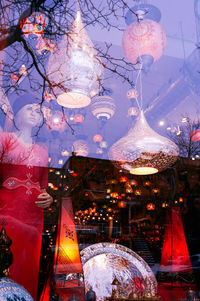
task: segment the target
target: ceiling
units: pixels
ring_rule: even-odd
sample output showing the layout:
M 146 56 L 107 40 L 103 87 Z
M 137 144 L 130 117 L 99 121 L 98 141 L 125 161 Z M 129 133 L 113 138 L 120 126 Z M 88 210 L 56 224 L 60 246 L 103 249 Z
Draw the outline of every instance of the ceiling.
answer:
M 136 87 L 143 99 L 143 108 L 148 122 L 153 129 L 162 135 L 167 136 L 172 128 L 177 132 L 179 127 L 184 125 L 182 121 L 184 116 L 196 121 L 200 116 L 199 106 L 200 94 L 199 84 L 200 80 L 200 58 L 199 51 L 196 45 L 198 42 L 198 20 L 195 16 L 194 7 L 194 3 L 198 8 L 198 0 L 194 1 L 189 1 L 175 0 L 171 4 L 167 1 L 150 0 L 140 2 L 151 4 L 157 7 L 161 13 L 160 25 L 161 25 L 166 34 L 167 40 L 166 48 L 161 59 L 153 64 L 147 73 L 142 72 L 142 91 L 137 81 Z M 73 130 L 69 127 L 63 132 L 50 131 L 44 125 L 39 134 L 40 140 L 45 140 L 49 148 L 50 165 L 54 167 L 59 167 L 67 160 L 68 156 L 61 156 L 64 150 L 68 151 L 70 156 L 73 150 L 72 145 L 75 140 L 82 139 L 86 140 L 89 148 L 89 152 L 87 156 L 108 159 L 107 153 L 112 144 L 125 135 L 134 123 L 136 118 L 132 118 L 128 116 L 128 109 L 132 106 L 138 107 L 136 103 L 131 103 L 126 94 L 131 87 L 122 77 L 118 77 L 111 73 L 105 70 L 103 85 L 112 91 L 112 98 L 114 99 L 116 107 L 115 114 L 102 127 L 100 122 L 94 117 L 91 111 L 91 105 L 82 109 L 64 109 L 67 119 Z M 86 26 L 87 32 L 94 44 L 104 48 L 103 42 L 112 43 L 111 54 L 116 57 L 123 58 L 124 56 L 121 45 L 123 32 L 127 26 L 124 17 L 117 18 L 111 17 L 110 22 L 117 27 L 109 30 L 103 29 L 99 26 Z M 107 148 L 102 149 L 102 154 L 96 153 L 100 146 L 92 140 L 95 134 L 100 134 L 107 143 Z M 73 115 L 79 113 L 84 114 L 84 121 L 81 123 L 75 123 L 73 119 Z M 133 69 L 132 74 L 133 82 L 136 82 L 138 71 Z M 139 1 L 126 1 L 130 8 L 139 3 Z M 11 103 L 16 97 L 15 92 L 13 90 L 9 95 Z M 26 79 L 20 83 L 22 89 L 28 86 Z M 61 110 L 60 106 L 54 101 L 52 104 L 56 110 Z M 106 1 L 101 1 L 103 6 Z

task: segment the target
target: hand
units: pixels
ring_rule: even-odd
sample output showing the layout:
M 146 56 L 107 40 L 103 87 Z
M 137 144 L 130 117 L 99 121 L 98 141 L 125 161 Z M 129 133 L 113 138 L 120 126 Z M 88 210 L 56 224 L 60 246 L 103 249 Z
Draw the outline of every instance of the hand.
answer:
M 38 201 L 35 202 L 37 206 L 44 209 L 50 207 L 51 203 L 52 205 L 53 200 L 52 196 L 51 196 L 44 190 L 38 197 Z

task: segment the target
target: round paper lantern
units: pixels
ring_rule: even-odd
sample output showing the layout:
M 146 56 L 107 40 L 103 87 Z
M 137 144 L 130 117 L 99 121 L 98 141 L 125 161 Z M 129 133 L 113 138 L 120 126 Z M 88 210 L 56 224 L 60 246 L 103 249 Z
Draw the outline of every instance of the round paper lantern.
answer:
M 98 119 L 103 119 L 107 120 L 111 118 L 114 115 L 116 107 L 114 101 L 112 97 L 105 95 L 103 96 L 98 96 L 94 97 L 91 106 L 91 110 L 93 115 Z
M 134 64 L 142 61 L 143 66 L 147 68 L 154 62 L 158 60 L 162 56 L 166 46 L 166 37 L 164 32 L 159 23 L 149 19 L 144 19 L 144 20 L 130 24 L 124 32 L 122 42 L 122 46 L 124 53 L 128 60 Z
M 120 168 L 122 168 L 128 171 L 132 174 L 139 175 L 147 175 L 156 173 L 165 169 L 175 163 L 177 159 L 179 152 L 178 148 L 175 143 L 174 143 L 165 137 L 161 136 L 151 129 L 148 124 L 144 116 L 143 110 L 141 111 L 138 117 L 138 119 L 134 127 L 130 129 L 127 135 L 115 143 L 110 149 L 108 154 L 110 159 Z
M 0 278 L 0 299 L 1 301 L 14 300 L 20 300 L 33 301 L 33 299 L 29 293 L 25 290 L 26 289 L 12 280 L 7 278 L 2 277 L 4 278 Z
M 200 129 L 198 129 L 194 131 L 190 134 L 190 139 L 194 142 L 198 142 L 200 139 Z
M 91 40 L 88 36 L 82 21 L 80 11 L 77 11 L 75 19 L 67 35 L 64 35 L 60 43 L 56 47 L 53 54 L 50 56 L 47 68 L 48 77 L 52 84 L 54 91 L 57 96 L 57 102 L 62 106 L 69 108 L 80 108 L 89 105 L 93 96 L 99 94 L 100 84 L 100 79 L 103 71 L 101 61 L 97 56 Z

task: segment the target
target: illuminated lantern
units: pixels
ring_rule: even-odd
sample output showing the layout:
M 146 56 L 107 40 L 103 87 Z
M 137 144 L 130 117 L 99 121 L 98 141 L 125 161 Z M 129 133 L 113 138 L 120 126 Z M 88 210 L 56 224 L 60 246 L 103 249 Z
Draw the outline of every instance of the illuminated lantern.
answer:
M 81 114 L 75 114 L 73 119 L 74 121 L 74 122 L 78 123 L 82 123 L 84 120 L 84 116 Z
M 131 179 L 129 182 L 131 186 L 137 186 L 138 183 L 137 182 L 135 179 Z
M 63 132 L 65 130 L 66 130 L 67 125 L 67 121 L 66 118 L 62 112 L 58 111 L 53 111 L 49 110 L 48 112 L 47 110 L 46 121 L 46 126 L 51 130 Z
M 134 98 L 138 98 L 138 93 L 136 89 L 130 89 L 132 90 L 128 90 L 126 95 L 128 99 Z
M 112 145 L 109 151 L 109 159 L 114 161 L 113 163 L 118 167 L 128 171 L 132 174 L 139 175 L 148 175 L 156 173 L 165 169 L 175 163 L 177 159 L 179 152 L 178 148 L 175 143 L 174 143 L 165 137 L 161 136 L 151 129 L 146 120 L 143 111 L 140 111 L 140 113 L 134 127 L 129 130 L 128 134 Z
M 36 46 L 36 50 L 40 55 L 47 54 L 45 53 L 49 52 L 53 53 L 56 46 L 56 44 L 53 40 L 46 38 L 40 37 L 38 40 L 38 42 Z
M 160 192 L 160 189 L 156 187 L 155 186 L 152 190 L 152 193 L 157 194 L 161 193 Z
M 134 64 L 138 63 L 138 62 L 142 63 L 143 67 L 147 68 L 154 62 L 158 60 L 162 56 L 166 46 L 166 36 L 164 32 L 159 23 L 149 19 L 144 19 L 144 20 L 130 24 L 124 32 L 122 42 L 122 46 L 124 53 L 128 60 Z
M 128 110 L 128 116 L 131 117 L 139 115 L 138 114 L 138 109 L 135 107 L 130 107 Z
M 119 208 L 125 208 L 126 206 L 126 202 L 124 201 L 119 201 L 121 202 L 117 202 L 119 203 L 117 204 Z
M 68 32 L 62 39 L 58 46 L 50 57 L 48 62 L 47 73 L 49 79 L 53 85 L 55 93 L 57 96 L 57 102 L 62 106 L 69 108 L 80 108 L 89 105 L 93 96 L 99 94 L 100 84 L 100 80 L 102 73 L 102 65 L 95 52 L 92 42 L 88 36 L 82 21 L 80 11 L 77 11 L 75 19 Z
M 103 138 L 101 135 L 97 134 L 95 135 L 94 135 L 93 140 L 96 144 L 96 142 L 101 142 Z
M 111 118 L 114 115 L 116 107 L 114 101 L 112 97 L 105 95 L 103 96 L 98 96 L 94 97 L 91 106 L 91 110 L 93 115 L 98 119 L 102 119 L 107 120 Z
M 118 198 L 118 196 L 119 196 L 117 192 L 114 192 L 109 195 L 113 198 Z
M 126 183 L 128 179 L 126 176 L 123 176 L 119 178 L 119 181 L 122 183 Z
M 52 93 L 48 90 L 47 89 L 44 93 L 44 98 L 48 103 L 52 100 L 56 98 L 51 94 Z
M 74 142 L 72 147 L 77 156 L 81 156 L 86 157 L 88 155 L 89 151 L 88 145 L 86 141 L 81 139 L 79 140 L 77 140 Z
M 126 188 L 126 192 L 127 194 L 132 193 L 133 193 L 133 189 L 129 187 L 130 188 Z
M 190 134 L 190 138 L 193 142 L 197 142 L 200 141 L 200 129 L 198 129 L 194 131 Z
M 149 187 L 151 184 L 151 182 L 149 181 L 145 181 L 143 184 L 143 186 Z
M 155 204 L 153 203 L 149 203 L 146 205 L 146 209 L 149 211 L 154 211 L 155 209 Z
M 45 15 L 39 12 L 33 12 L 31 16 L 25 18 L 20 21 L 20 27 L 22 31 L 26 38 L 32 37 L 40 37 L 44 35 L 44 28 L 46 27 L 47 23 L 47 19 Z
M 135 191 L 135 195 L 140 196 L 141 194 L 141 190 L 137 189 Z
M 16 73 L 15 72 L 10 75 L 11 79 L 13 82 L 17 82 L 19 80 L 20 76 Z

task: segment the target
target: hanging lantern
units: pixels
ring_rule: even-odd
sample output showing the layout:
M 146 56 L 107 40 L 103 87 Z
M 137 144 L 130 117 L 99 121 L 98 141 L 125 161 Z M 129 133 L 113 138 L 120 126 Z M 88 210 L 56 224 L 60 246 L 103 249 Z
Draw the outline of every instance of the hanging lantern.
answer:
M 117 202 L 119 203 L 117 204 L 119 208 L 125 208 L 126 206 L 126 202 L 124 201 L 119 201 L 121 202 Z
M 101 142 L 103 138 L 100 134 L 97 134 L 93 136 L 93 140 L 95 143 L 99 142 L 100 143 Z
M 134 64 L 142 61 L 143 68 L 148 68 L 152 63 L 160 59 L 161 55 L 162 56 L 166 46 L 166 37 L 164 32 L 159 23 L 149 19 L 144 19 L 144 20 L 130 24 L 124 32 L 122 42 L 122 46 L 124 53 L 128 60 Z
M 114 192 L 109 195 L 113 198 L 118 198 L 119 196 L 120 195 L 116 192 Z
M 81 114 L 75 114 L 73 118 L 74 122 L 78 123 L 82 123 L 84 120 L 84 116 Z
M 137 182 L 135 179 L 131 179 L 129 182 L 131 186 L 137 186 L 138 183 Z
M 79 139 L 81 140 L 76 140 L 73 144 L 73 150 L 76 154 L 77 156 L 81 156 L 86 157 L 88 155 L 89 151 L 88 145 L 86 141 L 84 140 L 83 140 Z
M 33 12 L 31 16 L 25 18 L 20 21 L 20 27 L 23 33 L 26 38 L 29 38 L 29 35 L 34 38 L 35 37 L 37 38 L 43 36 L 44 34 L 44 28 L 46 27 L 47 23 L 47 19 L 45 15 L 40 12 Z
M 99 93 L 100 83 L 100 78 L 102 74 L 102 65 L 95 52 L 92 42 L 88 36 L 82 21 L 80 11 L 77 11 L 75 19 L 67 35 L 64 35 L 60 43 L 53 53 L 49 58 L 47 75 L 54 88 L 55 94 L 57 94 L 57 102 L 62 106 L 70 108 L 80 108 L 89 105 L 93 96 Z
M 152 190 L 152 193 L 157 194 L 161 193 L 160 192 L 160 189 L 156 187 L 155 186 Z
M 114 163 L 120 168 L 122 168 L 128 171 L 132 174 L 139 175 L 147 175 L 156 173 L 161 171 L 174 164 L 177 159 L 179 153 L 178 148 L 175 143 L 164 137 L 158 134 L 150 128 L 144 116 L 143 110 L 139 115 L 138 119 L 134 127 L 130 129 L 127 135 L 118 141 L 110 148 L 109 153 L 109 159 L 114 161 Z
M 98 96 L 94 97 L 94 98 L 91 105 L 91 110 L 93 115 L 98 119 L 103 119 L 107 120 L 111 118 L 114 115 L 116 107 L 114 101 L 112 97 L 105 95 L 103 96 Z
M 198 142 L 200 139 L 200 129 L 198 129 L 194 131 L 190 134 L 190 139 L 194 142 Z
M 136 89 L 130 89 L 132 90 L 128 90 L 126 95 L 128 99 L 137 98 L 138 97 L 138 93 Z
M 66 130 L 67 125 L 67 121 L 66 118 L 62 112 L 58 111 L 51 111 L 49 108 L 46 112 L 46 126 L 51 130 L 58 131 L 62 132 Z
M 130 107 L 128 110 L 128 116 L 130 117 L 134 117 L 138 115 L 138 109 L 135 107 Z
M 126 183 L 128 179 L 126 176 L 121 176 L 119 179 L 120 182 L 122 183 Z
M 151 203 L 147 203 L 146 208 L 148 211 L 154 211 L 155 209 L 155 204 L 150 202 Z

